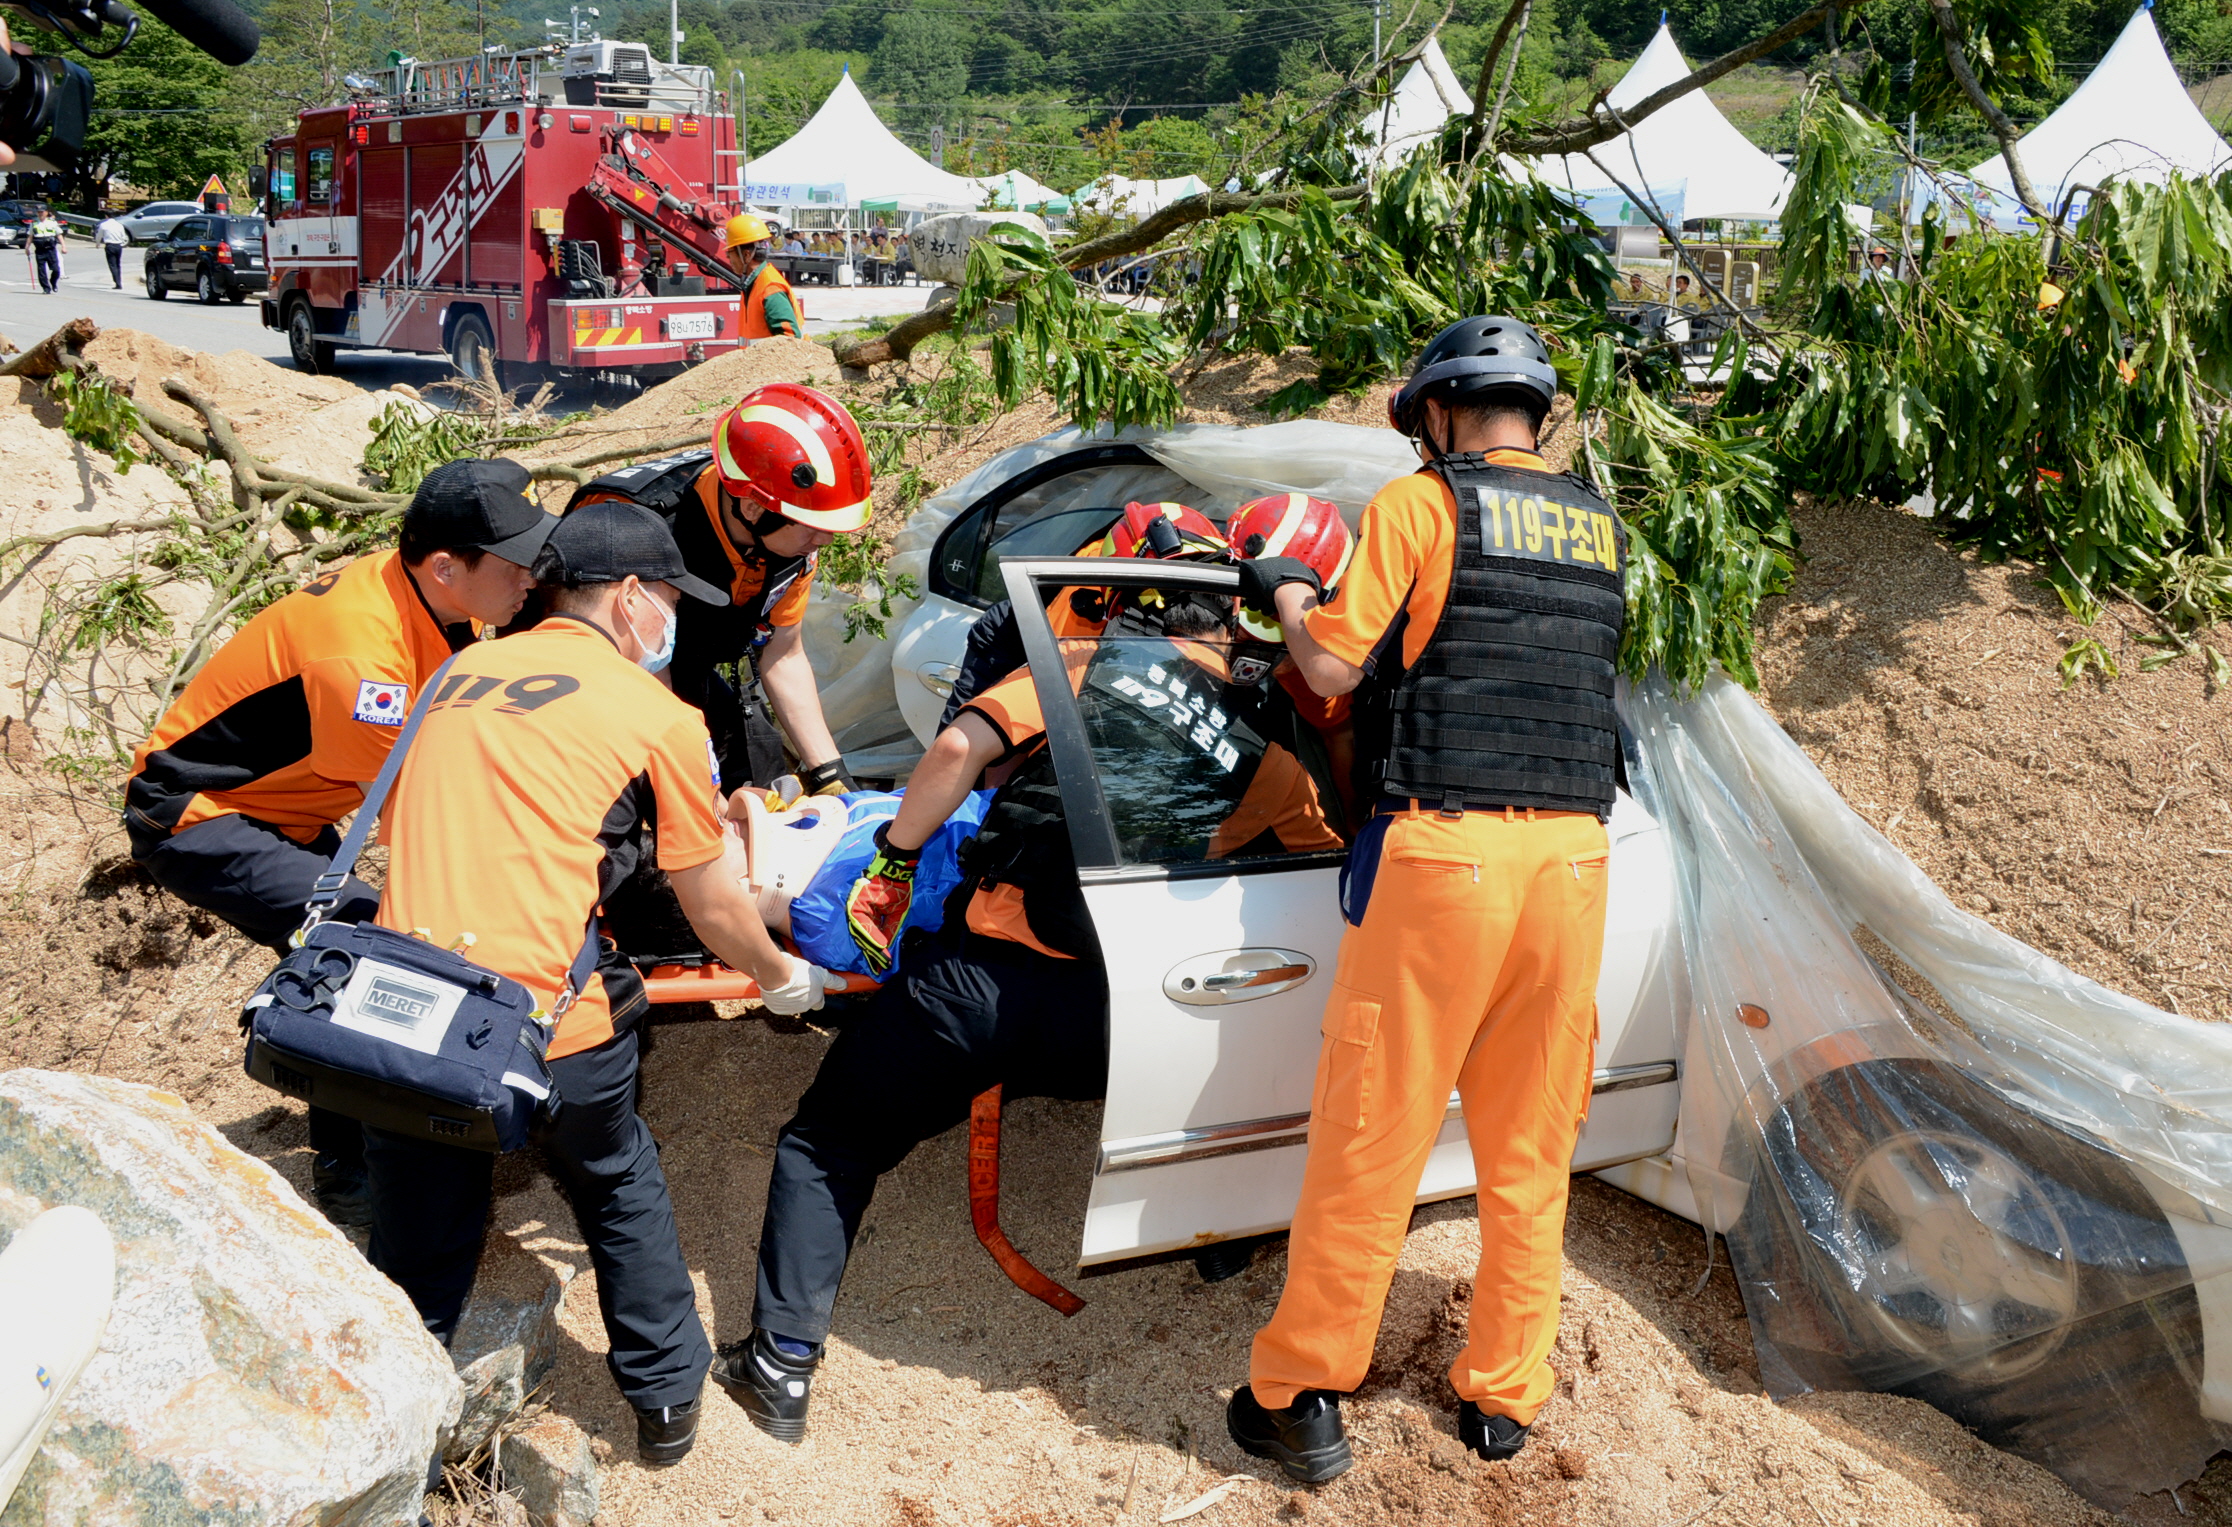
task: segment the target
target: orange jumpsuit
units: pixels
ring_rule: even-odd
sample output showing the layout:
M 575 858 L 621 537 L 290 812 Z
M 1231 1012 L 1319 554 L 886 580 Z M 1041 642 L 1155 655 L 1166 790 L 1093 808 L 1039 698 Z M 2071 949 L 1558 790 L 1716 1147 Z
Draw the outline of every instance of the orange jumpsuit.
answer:
M 785 276 L 770 259 L 758 267 L 739 302 L 739 333 L 748 340 L 775 337 L 778 332 L 770 323 L 766 310 L 767 297 L 778 292 L 789 301 L 800 325 L 804 320 L 803 305 Z M 795 333 L 795 329 L 787 326 L 781 333 Z
M 1426 1160 L 1455 1088 L 1460 1094 L 1477 1173 L 1481 1252 L 1465 1345 L 1449 1372 L 1456 1393 L 1487 1411 L 1529 1425 L 1552 1391 L 1565 1207 L 1573 1148 L 1590 1097 L 1608 868 L 1607 832 L 1586 812 L 1472 811 L 1448 820 L 1429 802 L 1372 818 L 1351 858 L 1346 933 L 1325 1015 L 1302 1196 L 1292 1228 L 1286 1285 L 1273 1318 L 1254 1340 L 1250 1381 L 1260 1404 L 1282 1409 L 1303 1389 L 1353 1390 L 1365 1375 Z M 1455 501 L 1439 477 L 1423 471 L 1384 488 L 1365 513 L 1357 554 L 1335 598 L 1307 618 L 1310 633 L 1333 654 L 1361 668 L 1407 609 L 1400 661 L 1415 663 L 1439 619 L 1450 581 L 1456 532 Z M 1490 462 L 1543 471 L 1533 452 L 1497 451 Z

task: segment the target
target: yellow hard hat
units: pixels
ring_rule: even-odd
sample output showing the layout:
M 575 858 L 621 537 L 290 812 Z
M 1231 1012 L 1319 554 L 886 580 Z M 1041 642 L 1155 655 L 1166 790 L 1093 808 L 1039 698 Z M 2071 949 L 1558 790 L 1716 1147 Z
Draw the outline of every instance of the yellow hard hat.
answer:
M 724 229 L 724 251 L 736 247 L 766 241 L 772 237 L 771 230 L 763 219 L 753 214 L 745 213 L 729 218 Z

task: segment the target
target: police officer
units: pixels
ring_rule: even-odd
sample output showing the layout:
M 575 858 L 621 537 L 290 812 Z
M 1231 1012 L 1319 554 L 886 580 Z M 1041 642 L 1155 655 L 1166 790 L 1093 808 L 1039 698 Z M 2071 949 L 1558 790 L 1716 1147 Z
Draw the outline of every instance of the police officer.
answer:
M 62 225 L 51 210 L 42 207 L 30 226 L 28 233 L 39 287 L 44 294 L 58 293 L 62 278 L 61 244 L 63 236 Z
M 557 520 L 524 495 L 530 477 L 516 462 L 466 460 L 429 472 L 402 517 L 399 548 L 365 556 L 267 607 L 218 649 L 160 719 L 135 755 L 123 814 L 133 856 L 160 886 L 281 954 L 303 920 L 305 903 L 340 841 L 334 825 L 358 808 L 424 680 L 483 626 L 498 626 L 517 613 L 533 580 L 529 568 Z M 340 1223 L 364 1223 L 361 1146 L 355 1121 L 312 1107 L 313 1187 L 321 1207 Z M 372 913 L 378 894 L 353 878 L 335 916 L 359 921 Z
M 701 717 L 654 678 L 674 652 L 678 605 L 687 600 L 719 607 L 727 595 L 690 575 L 667 527 L 642 507 L 607 501 L 574 510 L 550 534 L 537 570 L 554 593 L 554 611 L 533 630 L 473 648 L 457 659 L 400 769 L 385 821 L 391 854 L 381 925 L 424 932 L 442 947 L 470 946 L 475 962 L 518 981 L 560 1014 L 546 1053 L 561 1106 L 543 1142 L 593 1259 L 613 1378 L 637 1414 L 640 1457 L 669 1464 L 690 1451 L 709 1352 L 652 1133 L 636 1112 L 638 1022 L 647 1003 L 641 981 L 612 950 L 571 1005 L 557 1004 L 590 912 L 632 869 L 636 853 L 654 851 L 699 938 L 729 965 L 756 978 L 770 1011 L 795 1014 L 820 1006 L 825 973 L 776 949 L 727 857 L 708 737 Z M 472 1285 L 491 1195 L 493 1156 L 366 1127 L 374 1264 L 404 1288 L 432 1332 L 447 1341 Z
M 1486 1460 L 1516 1455 L 1550 1390 L 1570 1157 L 1590 1093 L 1608 849 L 1619 745 L 1612 687 L 1623 616 L 1624 535 L 1610 506 L 1583 480 L 1550 472 L 1535 447 L 1557 383 L 1539 334 L 1516 319 L 1480 316 L 1449 326 L 1431 342 L 1389 409 L 1395 426 L 1418 443 L 1423 469 L 1384 488 L 1364 514 L 1357 553 L 1335 596 L 1321 605 L 1308 568 L 1271 557 L 1242 565 L 1244 602 L 1276 613 L 1301 674 L 1320 695 L 1354 692 L 1360 809 L 1369 811 L 1342 880 L 1346 933 L 1328 1001 L 1302 1195 L 1292 1227 L 1286 1287 L 1227 1411 L 1237 1445 L 1306 1484 L 1333 1478 L 1351 1465 L 1338 1397 L 1362 1381 L 1425 1161 L 1457 1088 L 1475 1157 L 1482 1248 L 1466 1343 L 1451 1370 L 1460 1440 Z
M 772 263 L 773 233 L 763 218 L 745 212 L 729 219 L 724 228 L 724 252 L 733 270 L 749 279 L 740 299 L 738 331 L 746 340 L 803 334 L 803 307 L 783 272 Z

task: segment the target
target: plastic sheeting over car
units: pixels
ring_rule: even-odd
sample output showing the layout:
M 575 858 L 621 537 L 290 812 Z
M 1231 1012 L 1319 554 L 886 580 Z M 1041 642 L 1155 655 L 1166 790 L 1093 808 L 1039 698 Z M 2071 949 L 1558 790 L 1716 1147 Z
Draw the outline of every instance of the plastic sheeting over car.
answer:
M 1095 441 L 1135 442 L 1169 470 L 1163 474 L 1143 467 L 1130 496 L 1164 497 L 1173 492 L 1171 472 L 1194 490 L 1188 501 L 1220 518 L 1243 501 L 1269 493 L 1302 491 L 1336 501 L 1354 526 L 1364 506 L 1386 483 L 1418 467 L 1410 443 L 1392 431 L 1306 420 L 1259 427 L 1184 425 L 1165 430 L 1083 431 L 1068 428 L 1002 453 L 949 487 L 923 500 L 894 540 L 888 568 L 925 587 L 932 546 L 955 517 L 1004 482 Z M 844 614 L 853 597 L 826 587 L 817 591 L 806 618 L 806 642 L 820 686 L 825 717 L 856 774 L 877 778 L 906 772 L 921 752 L 897 706 L 890 663 L 891 644 L 861 638 L 846 642 Z M 889 628 L 895 632 L 917 601 L 895 599 Z M 1102 477 L 1094 491 L 1107 498 L 1126 486 Z
M 2192 1478 L 2225 1438 L 2205 1414 L 2232 1415 L 2224 1373 L 2232 1252 L 2232 1029 L 2179 1018 L 2097 985 L 1961 910 L 1842 800 L 1802 751 L 1740 686 L 1718 677 L 1694 698 L 1678 699 L 1659 682 L 1626 694 L 1637 794 L 1670 834 L 1691 1002 L 1676 1153 L 1706 1226 L 1725 1232 L 1770 1391 L 1873 1387 L 1920 1396 L 2109 1506 Z M 1862 943 L 1906 966 L 1900 986 Z M 2219 1355 L 2205 1360 L 2204 1325 Z

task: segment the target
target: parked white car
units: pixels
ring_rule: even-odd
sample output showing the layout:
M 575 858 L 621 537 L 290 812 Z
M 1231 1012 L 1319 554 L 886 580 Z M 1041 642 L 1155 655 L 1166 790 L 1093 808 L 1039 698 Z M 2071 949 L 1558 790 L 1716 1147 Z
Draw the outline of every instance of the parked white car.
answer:
M 2206 1165 L 2184 1188 L 2099 1132 L 2073 1126 L 2068 1086 L 2015 1091 L 1974 1040 L 1950 1033 L 1856 948 L 1820 895 L 1774 877 L 1805 875 L 1770 858 L 1749 869 L 1758 884 L 1721 886 L 1736 869 L 1677 847 L 1716 830 L 1763 837 L 1770 829 L 1700 823 L 1709 812 L 1678 789 L 1652 796 L 1656 752 L 1630 738 L 1629 773 L 1640 793 L 1681 816 L 1682 838 L 1623 789 L 1609 824 L 1613 843 L 1595 1094 L 1573 1165 L 1727 1236 L 1758 1336 L 1763 1376 L 1778 1394 L 1811 1386 L 1915 1393 L 2106 1502 L 2190 1478 L 2219 1444 L 2215 1422 L 2232 1420 L 2232 1214 L 2186 1189 L 2232 1181 Z M 1335 893 L 1340 855 L 1329 851 L 1208 858 L 1202 833 L 1171 832 L 1155 818 L 1202 785 L 1185 770 L 1215 770 L 1210 754 L 1173 752 L 1144 771 L 1137 753 L 1099 747 L 1094 708 L 1070 692 L 1045 603 L 1075 585 L 1236 586 L 1237 574 L 1199 565 L 1179 567 L 1070 558 L 1133 499 L 1181 498 L 1222 517 L 1251 489 L 1320 491 L 1354 514 L 1370 489 L 1411 465 L 1390 432 L 1284 426 L 1172 443 L 1158 436 L 1037 442 L 1007 455 L 937 507 L 918 605 L 883 649 L 859 654 L 842 681 L 858 698 L 888 665 L 889 707 L 927 744 L 962 656 L 969 625 L 1001 597 L 1019 610 L 1059 775 L 1084 892 L 1107 955 L 1112 1058 L 1080 1265 L 1195 1249 L 1206 1276 L 1244 1266 L 1246 1241 L 1288 1225 L 1298 1198 L 1319 1031 L 1342 924 Z M 1453 1103 L 1418 1190 L 1421 1201 L 1461 1196 L 1474 1189 L 1465 1125 Z M 854 706 L 854 741 L 888 725 Z M 1319 451 L 1298 450 L 1295 429 L 1314 430 Z M 1201 462 L 1208 487 L 1172 464 Z

